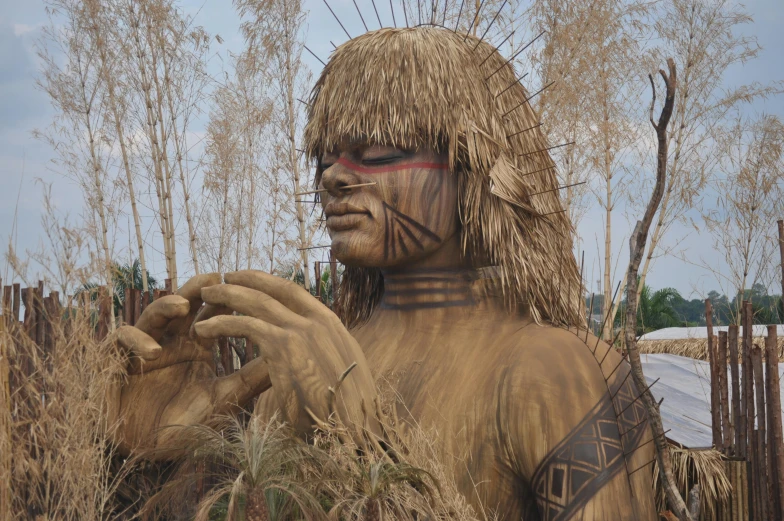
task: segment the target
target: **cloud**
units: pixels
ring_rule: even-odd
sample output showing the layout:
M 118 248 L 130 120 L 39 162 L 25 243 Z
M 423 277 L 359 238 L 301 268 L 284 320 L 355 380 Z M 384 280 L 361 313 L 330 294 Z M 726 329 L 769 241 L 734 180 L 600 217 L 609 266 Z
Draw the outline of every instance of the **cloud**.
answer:
M 35 85 L 36 65 L 34 54 L 30 44 L 31 37 L 38 31 L 37 27 L 24 24 L 16 24 L 0 23 L 0 130 L 17 128 L 46 114 L 49 108 L 46 97 Z

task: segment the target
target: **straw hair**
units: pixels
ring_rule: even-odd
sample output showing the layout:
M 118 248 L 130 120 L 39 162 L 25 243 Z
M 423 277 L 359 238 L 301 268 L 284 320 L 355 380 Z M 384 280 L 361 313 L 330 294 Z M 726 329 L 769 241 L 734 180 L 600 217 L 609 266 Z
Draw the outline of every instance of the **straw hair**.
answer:
M 553 161 L 544 149 L 549 145 L 540 128 L 519 132 L 539 124 L 538 116 L 526 101 L 528 92 L 517 82 L 515 71 L 494 47 L 478 39 L 440 27 L 422 26 L 413 28 L 376 30 L 350 40 L 335 50 L 312 91 L 305 134 L 305 148 L 309 158 L 317 159 L 343 141 L 361 141 L 406 148 L 429 147 L 448 153 L 451 174 L 458 176 L 459 206 L 464 254 L 476 267 L 497 266 L 504 295 L 510 307 L 525 306 L 535 320 L 567 325 L 582 324 L 578 269 L 572 251 L 570 221 L 561 207 Z M 347 267 L 340 290 L 338 308 L 346 325 L 355 326 L 368 318 L 383 293 L 383 279 L 377 269 Z

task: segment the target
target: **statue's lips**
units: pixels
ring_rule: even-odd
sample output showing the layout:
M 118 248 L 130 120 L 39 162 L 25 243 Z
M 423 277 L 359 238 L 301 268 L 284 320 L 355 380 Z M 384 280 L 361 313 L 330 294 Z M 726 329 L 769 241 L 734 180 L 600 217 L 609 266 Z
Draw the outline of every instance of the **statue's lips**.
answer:
M 369 211 L 363 208 L 355 206 L 345 202 L 340 203 L 332 202 L 325 207 L 325 215 L 327 219 L 326 224 L 329 229 L 333 231 L 337 231 L 346 230 L 354 227 L 364 218 L 370 215 Z

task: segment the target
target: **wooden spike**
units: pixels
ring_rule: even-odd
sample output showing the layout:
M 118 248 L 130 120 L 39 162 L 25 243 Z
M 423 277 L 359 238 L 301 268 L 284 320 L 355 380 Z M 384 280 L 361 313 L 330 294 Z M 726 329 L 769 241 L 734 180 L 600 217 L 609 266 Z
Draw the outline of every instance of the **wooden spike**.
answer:
M 531 45 L 540 37 L 547 31 L 543 31 L 522 48 L 515 53 L 507 60 L 500 66 L 489 76 L 485 78 L 485 81 L 489 80 L 493 76 L 497 73 L 505 66 L 508 64 Z
M 629 473 L 627 474 L 630 476 L 638 471 L 643 469 L 650 465 L 651 464 L 656 461 L 656 460 L 655 456 L 654 458 L 646 463 L 640 467 Z
M 476 50 L 480 44 L 484 39 L 490 29 L 495 22 L 498 17 L 508 1 L 509 0 L 504 0 L 503 4 L 502 4 L 497 13 L 488 26 L 472 50 L 472 52 Z
M 459 22 L 461 17 L 464 4 L 464 1 L 466 0 L 461 0 L 461 5 L 459 11 L 458 16 L 455 27 L 452 31 L 456 33 L 459 26 Z
M 379 28 L 383 28 L 383 25 L 380 19 L 380 18 L 375 2 L 375 0 L 371 0 L 371 2 L 379 24 Z
M 376 182 L 371 182 L 367 183 L 363 183 L 343 186 L 338 189 L 343 190 L 354 188 L 369 186 L 377 184 Z M 293 195 L 298 196 L 328 192 L 328 189 L 318 189 L 314 190 L 296 193 Z
M 538 173 L 556 168 L 556 167 L 557 166 L 553 165 L 541 169 L 529 172 L 526 173 L 521 175 L 521 177 L 524 177 Z
M 491 51 L 479 65 L 480 68 L 494 53 L 496 49 L 497 50 L 507 41 L 515 34 L 516 30 L 512 30 L 506 37 L 502 42 L 495 46 L 494 45 L 495 49 Z
M 418 24 L 420 25 L 422 24 L 421 13 L 421 0 L 417 0 L 418 18 Z
M 507 140 L 508 139 L 515 136 L 537 128 L 543 125 L 543 122 L 540 122 L 537 124 L 522 130 L 516 132 L 506 136 Z M 552 167 L 547 167 L 550 168 L 554 168 Z
M 344 31 L 350 40 L 352 38 L 332 9 L 329 5 L 326 0 L 323 0 L 325 4 L 336 20 Z
M 329 248 L 332 246 L 330 245 L 318 245 L 320 246 L 315 246 L 303 248 L 298 248 L 296 249 L 300 251 L 307 250 L 324 248 Z
M 575 144 L 574 140 L 573 142 L 569 142 L 544 148 L 527 153 L 523 154 L 520 154 L 519 157 L 525 157 L 533 154 L 547 151 L 558 148 Z
M 464 42 L 466 41 L 469 34 L 475 23 L 476 24 L 477 23 L 479 15 L 486 0 L 482 0 L 478 8 L 474 18 L 468 29 L 464 38 Z
M 541 88 L 536 92 L 528 97 L 517 105 L 503 114 L 504 118 L 506 116 L 518 108 L 526 104 L 533 98 L 548 88 L 556 82 L 553 81 Z
M 337 48 L 337 47 L 330 39 L 330 43 L 333 47 L 333 50 L 336 50 Z
M 497 98 L 506 92 L 513 86 L 528 75 L 530 73 L 524 73 L 516 79 L 508 86 L 500 92 L 494 96 Z
M 625 360 L 626 362 L 625 352 L 622 356 L 621 360 L 616 366 L 612 372 L 605 378 L 605 381 L 608 382 L 617 369 L 622 365 Z
M 621 438 L 641 425 L 643 425 L 648 419 L 646 415 L 643 419 L 632 427 L 631 427 L 624 432 L 620 434 Z M 628 373 L 631 374 L 631 373 L 632 372 Z
M 666 435 L 669 431 L 670 433 L 671 429 L 668 429 L 659 435 L 652 437 L 651 439 L 644 443 L 636 447 L 630 451 L 624 453 L 624 457 L 626 457 L 631 454 L 632 454 L 643 447 L 652 442 L 657 438 Z
M 580 274 L 579 285 L 579 290 L 578 288 L 580 302 L 581 304 L 580 309 L 584 301 L 583 296 L 583 287 L 584 267 L 585 253 L 583 249 L 581 256 Z M 576 327 L 576 335 L 579 339 L 579 324 Z
M 629 371 L 622 381 L 621 382 L 618 387 L 614 393 L 611 393 L 611 400 L 614 400 L 615 398 L 620 392 L 623 387 L 623 386 L 631 375 L 633 371 Z
M 390 9 L 392 16 L 393 20 L 393 24 L 395 28 L 397 28 L 395 14 L 392 2 L 392 0 L 390 0 L 389 5 L 390 5 Z
M 357 5 L 356 0 L 352 0 L 353 4 L 354 4 L 357 11 L 359 15 L 366 32 L 369 30 L 365 22 L 361 12 Z
M 556 191 L 567 188 L 584 184 L 587 182 L 585 181 L 581 182 L 575 183 L 569 185 L 565 185 L 551 189 L 534 193 L 528 195 L 531 196 L 538 195 L 551 192 Z
M 609 347 L 599 364 L 601 366 L 609 353 L 614 349 L 613 346 L 615 342 L 618 338 L 620 336 L 621 330 L 619 330 L 610 342 Z M 598 343 L 597 341 L 597 345 L 598 347 Z
M 445 0 L 444 11 L 444 13 L 441 26 L 445 26 L 446 18 L 448 7 L 448 0 Z
M 642 397 L 643 393 L 647 391 L 661 379 L 659 378 L 655 380 L 649 385 L 631 402 L 616 416 L 620 416 Z
M 587 327 L 586 328 L 586 334 L 585 341 L 587 344 L 590 328 L 590 318 L 592 314 L 593 305 L 594 299 L 594 292 L 592 292 L 588 311 L 588 318 L 586 322 Z
M 404 15 L 406 25 L 407 29 L 409 26 L 406 8 L 406 2 L 402 2 L 402 4 Z
M 563 213 L 567 211 L 567 209 L 563 209 L 559 210 L 542 214 L 541 213 L 534 216 L 539 217 L 543 217 L 555 214 Z
M 303 47 L 313 56 L 320 62 L 322 63 L 322 65 L 326 66 L 326 63 L 322 60 L 312 51 L 306 46 L 303 43 Z
M 295 98 L 298 99 L 296 100 L 303 104 L 309 107 L 310 105 L 310 104 L 299 98 Z
M 612 301 L 610 303 L 610 307 L 607 314 L 606 314 L 604 319 L 598 336 L 597 337 L 597 342 L 594 348 L 594 354 L 598 346 L 599 342 L 601 341 L 601 337 L 608 318 L 612 310 L 612 306 L 619 290 L 622 281 L 619 281 L 614 292 Z

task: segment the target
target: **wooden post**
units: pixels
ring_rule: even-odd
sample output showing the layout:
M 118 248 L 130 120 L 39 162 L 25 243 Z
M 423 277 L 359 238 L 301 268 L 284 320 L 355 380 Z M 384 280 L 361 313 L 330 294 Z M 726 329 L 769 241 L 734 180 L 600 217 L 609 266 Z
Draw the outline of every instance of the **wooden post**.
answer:
M 230 344 L 229 346 L 228 338 L 222 337 L 218 340 L 221 362 L 224 368 L 224 373 L 226 376 L 231 375 L 234 371 L 234 366 L 232 352 Z
M 713 446 L 721 452 L 723 444 L 722 440 L 720 408 L 718 392 L 718 374 L 714 340 L 712 321 L 712 308 L 710 299 L 705 299 L 705 313 L 707 329 L 707 345 L 711 384 L 710 393 L 710 401 L 712 425 L 712 434 Z
M 165 287 L 166 295 L 170 295 L 173 294 L 172 281 L 171 279 L 167 278 L 164 282 Z
M 767 402 L 770 413 L 768 417 L 769 419 L 768 440 L 770 481 L 774 508 L 771 516 L 775 519 L 781 519 L 784 515 L 784 441 L 782 421 L 780 385 L 779 381 L 777 335 L 777 326 L 770 324 L 767 328 L 767 335 L 765 344 L 767 359 Z M 779 221 L 780 231 L 782 221 Z
M 12 305 L 12 287 L 11 285 L 3 287 L 2 314 L 6 323 L 9 327 L 6 329 L 10 330 L 13 303 Z
M 782 303 L 782 310 L 784 310 L 784 220 L 778 220 L 777 223 L 778 227 L 778 231 L 780 252 L 780 266 L 782 278 L 782 291 L 781 295 Z M 784 316 L 781 316 L 779 322 L 784 324 Z M 784 509 L 784 505 L 782 505 L 782 509 Z
M 13 283 L 13 302 L 12 307 L 13 319 L 16 324 L 19 320 L 20 311 L 21 307 L 21 287 L 20 283 Z
M 766 419 L 765 392 L 762 356 L 762 352 L 759 346 L 754 345 L 752 349 L 752 358 L 755 389 L 757 426 L 756 433 L 756 445 L 757 453 L 755 457 L 759 507 L 758 516 L 762 519 L 768 519 L 769 506 L 766 441 Z
M 738 333 L 739 329 L 737 325 L 730 325 L 728 329 L 728 344 L 730 355 L 731 388 L 732 392 L 732 422 L 735 436 L 734 441 L 735 457 L 745 457 L 745 446 L 743 442 L 744 438 L 743 434 L 745 427 L 745 418 L 742 411 L 741 400 L 739 365 Z
M 140 289 L 132 288 L 133 294 L 133 326 L 137 323 L 141 315 L 142 309 L 142 301 L 143 295 Z
M 36 343 L 40 348 L 44 346 L 45 340 L 44 336 L 45 334 L 45 321 L 43 300 L 44 288 L 44 282 L 39 280 L 37 288 L 35 289 L 34 298 L 34 305 L 36 308 L 36 332 L 35 337 Z
M 752 329 L 751 324 L 751 306 L 747 301 L 743 301 L 742 308 L 742 341 L 741 350 L 742 365 L 741 382 L 742 386 L 741 393 L 741 399 L 742 413 L 744 417 L 744 430 L 743 435 L 745 439 L 746 453 L 746 457 L 751 455 L 749 448 L 752 442 L 752 435 L 754 427 L 754 406 L 753 383 L 753 372 L 751 360 Z
M 11 495 L 10 481 L 12 469 L 11 425 L 12 421 L 11 414 L 10 373 L 8 359 L 11 320 L 11 305 L 3 308 L 5 320 L 0 320 L 0 443 L 0 481 L 0 519 L 11 519 L 10 507 Z M 4 295 L 10 303 L 11 287 L 6 285 Z
M 322 294 L 321 296 L 322 287 L 321 280 L 320 267 L 321 261 L 314 261 L 314 276 L 315 274 L 314 282 L 316 285 L 316 297 L 321 300 Z
M 332 306 L 334 309 L 335 303 L 337 301 L 338 295 L 339 283 L 337 275 L 337 260 L 333 256 L 331 250 L 329 255 L 330 271 L 330 275 L 332 295 Z
M 734 427 L 730 419 L 729 391 L 727 375 L 727 355 L 728 335 L 726 331 L 720 331 L 718 339 L 717 360 L 719 383 L 719 399 L 721 407 L 721 411 L 723 431 L 723 444 L 725 456 L 734 453 Z
M 133 325 L 132 311 L 132 307 L 130 304 L 129 295 L 130 297 L 128 288 L 125 288 L 125 294 L 123 304 L 123 321 L 128 325 Z

